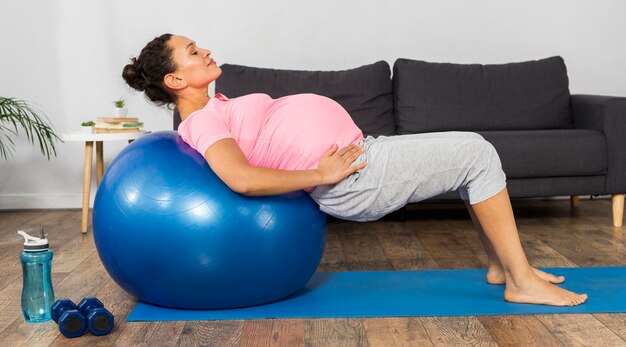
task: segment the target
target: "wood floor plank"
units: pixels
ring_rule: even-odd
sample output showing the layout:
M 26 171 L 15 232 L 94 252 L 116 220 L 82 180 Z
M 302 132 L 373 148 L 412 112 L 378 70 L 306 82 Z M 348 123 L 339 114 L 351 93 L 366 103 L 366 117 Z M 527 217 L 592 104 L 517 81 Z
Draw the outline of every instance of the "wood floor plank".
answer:
M 389 318 L 368 318 L 362 320 L 364 328 L 366 333 L 368 345 L 372 347 L 405 346 L 432 346 L 433 344 L 427 332 L 419 319 L 415 317 L 391 317 Z
M 50 211 L 40 214 L 34 214 L 37 216 L 30 222 L 33 225 L 38 225 L 41 223 L 47 225 L 46 232 L 50 242 L 50 246 L 54 254 L 53 261 L 52 271 L 55 271 L 56 256 L 57 252 L 56 248 L 68 241 L 68 237 L 63 234 L 64 222 L 71 218 L 72 211 L 61 210 L 59 211 Z M 11 235 L 10 248 L 4 250 L 0 252 L 0 290 L 13 281 L 21 277 L 21 264 L 19 255 L 23 248 L 23 240 L 14 229 L 15 235 Z M 62 236 L 57 238 L 57 233 Z M 5 235 L 8 232 L 4 230 Z M 62 273 L 67 271 L 58 271 Z
M 20 258 L 20 254 L 22 250 L 22 245 L 21 243 L 14 249 L 4 251 L 2 255 L 0 255 L 0 290 L 4 289 L 4 288 L 22 277 L 22 267 Z
M 477 318 L 473 316 L 468 316 L 464 317 L 419 317 L 434 346 L 497 346 L 496 342 L 491 335 Z
M 182 321 L 175 322 L 153 322 L 155 331 L 150 338 L 146 342 L 146 346 L 155 346 L 160 345 L 171 346 L 175 346 L 177 341 L 185 326 L 186 322 Z
M 75 237 L 71 239 L 61 246 L 54 250 L 55 254 L 53 260 L 52 272 L 70 272 L 72 271 L 96 251 L 92 233 L 87 234 L 77 233 Z
M 36 329 L 34 333 L 30 338 L 24 345 L 27 346 L 49 346 L 60 333 L 59 332 L 57 324 L 51 320 L 44 323 L 39 323 L 42 325 Z
M 33 236 L 39 235 L 40 225 L 52 217 L 58 217 L 58 213 L 50 211 L 26 211 L 24 212 L 16 212 L 17 216 L 15 218 L 5 217 L 0 229 L 0 254 L 4 255 L 4 253 L 8 251 L 21 250 L 24 241 L 22 237 L 16 233 L 18 230 L 22 230 Z
M 577 265 L 561 254 L 541 241 L 527 235 L 525 231 L 527 227 L 525 222 L 517 223 L 520 237 L 524 250 L 531 264 L 536 267 L 575 267 Z M 466 221 L 464 226 L 460 225 L 461 221 L 454 221 L 451 230 L 454 230 L 453 236 L 460 241 L 459 243 L 467 245 L 474 253 L 480 262 L 482 267 L 486 267 L 487 263 L 487 256 L 481 241 L 471 221 Z M 471 231 L 466 230 L 471 229 Z
M 573 225 L 587 225 L 602 231 L 614 242 L 619 243 L 623 246 L 626 246 L 626 226 L 618 227 L 614 227 L 611 223 L 607 223 L 607 218 L 612 218 L 610 200 L 597 200 L 586 205 L 590 207 L 583 212 L 581 212 L 579 217 Z M 601 207 L 606 203 L 605 208 Z
M 626 246 L 626 227 L 619 227 L 605 226 L 599 225 L 598 228 L 607 234 L 608 237 L 611 237 L 614 242 L 620 243 L 625 246 Z
M 603 251 L 604 255 L 609 255 L 616 260 L 616 264 L 626 264 L 626 245 L 614 238 L 608 235 L 602 230 L 595 227 L 591 228 L 587 227 L 582 228 L 578 227 L 574 227 L 570 229 L 572 237 L 584 244 L 587 244 Z
M 34 337 L 33 343 L 40 345 L 47 345 L 54 339 L 53 337 L 58 333 L 58 329 L 56 325 L 53 321 L 49 321 L 41 323 L 29 323 L 25 322 L 21 307 L 22 278 L 21 278 L 6 286 L 0 293 L 0 341 L 7 346 L 12 346 L 27 345 L 27 341 Z M 52 283 L 54 288 L 69 275 L 66 273 L 57 273 L 52 275 Z
M 0 221 L 1 225 L 8 227 L 9 226 L 12 228 L 19 228 L 20 224 L 24 223 L 30 220 L 35 218 L 40 215 L 50 212 L 52 210 L 43 209 L 39 210 L 4 210 L 0 211 Z M 4 230 L 0 232 L 0 236 L 6 233 L 14 234 L 15 230 Z
M 6 346 L 30 346 L 31 344 L 27 341 L 33 341 L 32 345 L 33 345 L 46 346 L 50 344 L 58 333 L 58 327 L 55 322 L 51 320 L 39 323 L 27 323 L 21 317 L 16 320 L 0 334 L 0 341 Z
M 441 219 L 434 219 L 438 214 L 431 215 L 433 216 L 427 215 L 423 216 L 423 220 L 418 219 L 416 220 L 408 220 L 404 222 L 400 223 L 401 227 L 410 230 L 415 231 L 418 235 L 423 234 L 433 234 L 450 233 L 450 225 L 445 218 Z
M 361 228 L 354 228 L 343 230 L 339 235 L 340 241 L 342 245 L 349 270 L 354 271 L 377 271 L 392 270 L 393 266 L 391 262 L 387 257 L 385 252 L 378 240 L 377 233 L 373 232 L 370 226 Z
M 620 261 L 609 255 L 607 256 L 597 248 L 591 245 L 583 243 L 578 240 L 574 237 L 564 237 L 563 233 L 567 233 L 567 230 L 559 230 L 557 227 L 548 225 L 544 222 L 533 222 L 533 227 L 528 231 L 528 235 L 541 240 L 546 244 L 579 266 L 593 266 L 594 264 L 617 265 L 624 265 Z
M 55 294 L 58 298 L 62 298 L 66 297 L 71 299 L 76 303 L 86 296 L 94 296 L 105 284 L 110 278 L 103 266 L 97 253 L 95 251 L 81 263 L 55 287 Z
M 314 319 L 306 320 L 305 329 L 305 346 L 321 346 L 330 347 L 339 346 L 343 347 L 356 346 L 366 346 L 367 340 L 365 329 L 361 320 L 357 319 L 352 319 L 341 318 L 337 319 Z
M 499 346 L 540 346 L 545 347 L 564 346 L 542 323 L 533 316 L 517 315 L 519 316 L 485 316 L 477 317 L 485 328 L 491 335 Z
M 624 340 L 617 335 L 593 316 L 589 314 L 563 315 L 538 315 L 537 319 L 542 322 L 547 329 L 565 345 L 570 346 L 616 346 L 624 347 Z
M 543 241 L 529 235 L 525 232 L 521 232 L 520 237 L 521 241 L 529 262 L 533 267 L 577 267 L 577 265 L 569 259 L 545 243 Z
M 569 234 L 578 239 L 582 239 L 583 242 L 593 244 L 594 247 L 602 248 L 618 256 L 621 261 L 626 262 L 626 244 L 622 243 L 617 236 L 623 233 L 612 234 L 615 230 L 623 232 L 624 227 L 617 228 L 610 225 L 604 225 L 600 223 L 590 222 L 590 217 L 586 215 L 586 218 L 579 217 L 574 219 L 570 219 L 563 221 L 556 218 L 544 218 L 546 227 L 562 228 L 566 228 Z M 611 230 L 611 233 L 606 233 L 607 228 Z
M 347 268 L 345 254 L 340 240 L 339 233 L 344 229 L 336 224 L 332 225 L 329 225 L 327 239 L 324 252 L 318 271 L 325 272 L 331 272 L 344 270 Z
M 473 252 L 480 263 L 481 264 L 480 268 L 486 268 L 488 263 L 488 258 L 483 246 L 477 233 L 475 232 L 468 232 L 460 230 L 456 230 L 453 234 L 455 238 L 459 241 L 459 243 L 464 245 Z
M 440 233 L 435 234 L 429 233 L 419 233 L 418 238 L 420 242 L 433 258 L 439 267 L 449 269 L 472 269 L 485 267 L 478 256 L 468 246 L 465 242 L 456 238 L 452 232 Z
M 127 346 L 144 346 L 148 347 L 157 346 L 177 346 L 179 337 L 185 327 L 186 321 L 177 321 L 173 322 L 134 322 L 125 324 L 125 329 L 124 333 L 120 335 L 113 345 L 122 347 Z
M 224 347 L 240 345 L 240 339 L 244 321 L 238 320 L 232 320 L 230 321 L 187 321 L 184 327 L 177 344 L 179 346 L 224 346 Z
M 75 214 L 76 210 L 41 210 L 39 211 L 30 211 L 23 214 L 19 220 L 12 221 L 7 225 L 3 225 L 2 231 L 0 234 L 0 242 L 8 239 L 12 240 L 16 237 L 18 240 L 22 237 L 16 234 L 18 230 L 23 230 L 33 236 L 38 236 L 41 228 L 43 227 L 48 238 L 52 239 L 56 236 L 53 231 L 55 230 L 59 230 L 67 224 L 69 218 Z
M 378 242 L 382 245 L 383 251 L 395 270 L 408 270 L 431 269 L 437 268 L 437 264 L 430 254 L 426 251 L 425 247 L 421 244 L 416 234 L 416 231 L 403 227 L 401 223 L 388 223 L 385 225 L 377 224 L 373 225 L 373 230 L 376 234 Z
M 625 347 L 626 345 L 626 313 L 618 313 L 614 314 L 595 314 L 593 315 L 596 319 L 604 324 L 608 328 L 625 341 Z
M 304 346 L 305 323 L 305 319 L 268 319 L 266 320 L 246 320 L 244 324 L 240 342 L 242 346 L 257 346 L 280 347 L 291 347 Z
M 117 340 L 116 338 L 112 346 L 150 346 L 146 343 L 152 336 L 155 331 L 156 326 L 155 322 L 129 322 L 125 324 L 123 332 L 117 330 Z M 160 345 L 176 346 L 177 342 L 177 338 L 172 341 L 162 341 Z M 181 322 L 182 327 L 184 327 L 184 322 Z M 163 325 L 171 326 L 171 324 L 165 324 Z M 179 334 L 174 336 L 178 337 L 180 335 L 180 331 Z
M 51 211 L 41 210 L 32 211 L 26 210 L 28 211 L 16 211 L 12 212 L 0 211 L 0 225 L 2 226 L 0 229 L 0 250 L 4 250 L 6 246 L 11 246 L 14 239 L 18 236 L 16 231 L 21 230 L 30 229 L 35 230 L 38 226 L 36 220 L 45 214 Z
M 22 280 L 17 280 L 4 288 L 0 293 L 0 309 L 2 313 L 0 316 L 0 342 L 6 339 L 6 334 L 10 334 L 11 332 L 7 330 L 10 325 L 19 319 L 23 320 L 23 316 L 21 308 L 21 304 Z

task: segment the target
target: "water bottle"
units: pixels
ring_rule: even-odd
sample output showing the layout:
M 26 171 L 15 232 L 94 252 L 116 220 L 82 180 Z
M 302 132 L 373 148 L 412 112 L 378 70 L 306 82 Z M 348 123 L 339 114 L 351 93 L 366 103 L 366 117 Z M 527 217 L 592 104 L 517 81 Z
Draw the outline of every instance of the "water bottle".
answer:
M 51 280 L 51 266 L 53 254 L 49 249 L 49 244 L 42 227 L 39 238 L 31 236 L 19 229 L 18 233 L 25 238 L 24 248 L 20 255 L 23 272 L 23 286 L 21 300 L 22 311 L 26 322 L 42 322 L 51 319 L 51 307 L 55 300 Z

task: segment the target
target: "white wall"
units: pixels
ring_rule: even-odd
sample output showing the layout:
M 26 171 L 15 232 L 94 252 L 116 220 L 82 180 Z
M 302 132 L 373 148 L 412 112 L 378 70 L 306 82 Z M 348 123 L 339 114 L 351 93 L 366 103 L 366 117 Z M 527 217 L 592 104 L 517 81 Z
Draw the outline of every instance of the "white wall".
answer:
M 473 63 L 500 63 L 542 58 L 554 55 L 563 55 L 568 68 L 571 93 L 626 95 L 626 26 L 623 19 L 626 8 L 625 1 L 583 1 L 579 0 L 533 1 L 421 1 L 411 0 L 379 1 L 363 0 L 311 1 L 275 0 L 253 1 L 198 1 L 48 0 L 3 0 L 0 4 L 1 21 L 0 95 L 25 99 L 40 105 L 60 133 L 77 129 L 80 122 L 111 114 L 112 100 L 122 96 L 127 98 L 131 115 L 140 117 L 149 130 L 171 129 L 170 113 L 149 105 L 142 96 L 126 87 L 121 77 L 122 67 L 152 38 L 164 32 L 179 33 L 195 39 L 200 45 L 211 49 L 218 64 L 232 63 L 263 67 L 308 70 L 341 70 L 385 60 L 391 65 L 399 57 L 442 62 Z M 84 144 L 75 142 L 59 144 L 57 157 L 48 161 L 22 138 L 17 138 L 15 157 L 6 161 L 0 160 L 0 209 L 80 207 L 81 202 Z M 105 143 L 105 163 L 109 163 L 124 143 Z

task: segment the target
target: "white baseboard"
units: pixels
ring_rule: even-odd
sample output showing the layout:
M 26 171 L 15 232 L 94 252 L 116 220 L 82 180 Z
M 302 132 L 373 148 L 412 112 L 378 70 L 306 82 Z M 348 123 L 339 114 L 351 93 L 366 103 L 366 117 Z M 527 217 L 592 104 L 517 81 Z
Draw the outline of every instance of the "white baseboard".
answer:
M 0 210 L 38 209 L 57 209 L 78 208 L 82 208 L 82 194 L 0 194 Z M 91 194 L 90 207 L 93 207 L 94 194 Z

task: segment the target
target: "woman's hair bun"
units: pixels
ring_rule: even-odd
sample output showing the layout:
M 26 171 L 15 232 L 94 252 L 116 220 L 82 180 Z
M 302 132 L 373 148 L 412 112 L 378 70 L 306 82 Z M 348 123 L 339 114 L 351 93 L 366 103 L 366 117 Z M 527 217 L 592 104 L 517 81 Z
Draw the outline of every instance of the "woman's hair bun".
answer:
M 164 85 L 163 78 L 169 73 L 176 71 L 176 65 L 173 59 L 173 50 L 167 43 L 173 35 L 168 33 L 155 38 L 146 45 L 141 51 L 137 58 L 131 58 L 131 63 L 126 65 L 123 69 L 122 77 L 131 88 L 143 92 L 147 98 L 158 106 L 175 104 L 175 94 Z
M 126 83 L 134 89 L 140 91 L 144 91 L 149 83 L 142 71 L 139 68 L 137 62 L 137 58 L 131 58 L 131 63 L 126 65 L 123 70 L 122 76 Z

